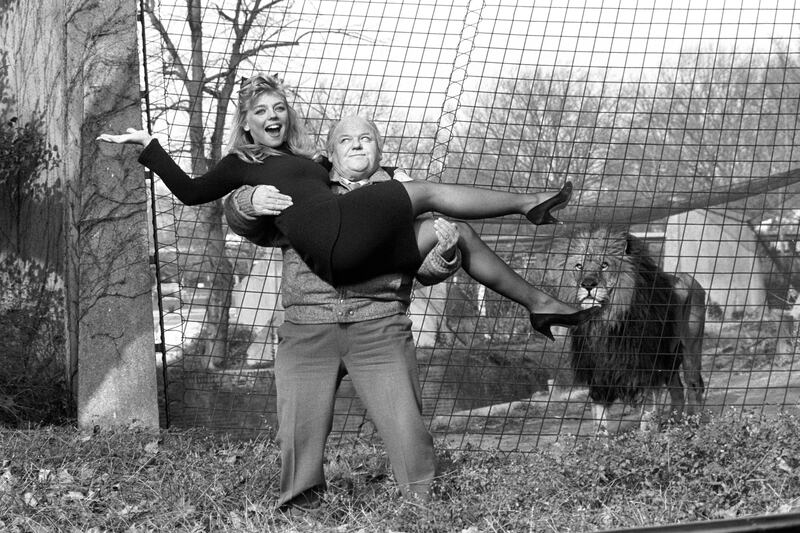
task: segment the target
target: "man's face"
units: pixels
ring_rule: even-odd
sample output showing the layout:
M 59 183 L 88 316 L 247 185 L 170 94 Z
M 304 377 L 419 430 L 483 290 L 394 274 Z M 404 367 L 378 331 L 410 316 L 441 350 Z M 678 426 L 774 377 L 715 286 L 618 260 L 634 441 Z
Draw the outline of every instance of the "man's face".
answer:
M 353 180 L 358 180 L 366 178 L 375 172 L 379 166 L 379 151 L 378 142 L 372 129 L 367 121 L 359 117 L 347 117 L 339 122 L 333 135 L 333 152 L 330 156 L 334 169 L 344 177 Z

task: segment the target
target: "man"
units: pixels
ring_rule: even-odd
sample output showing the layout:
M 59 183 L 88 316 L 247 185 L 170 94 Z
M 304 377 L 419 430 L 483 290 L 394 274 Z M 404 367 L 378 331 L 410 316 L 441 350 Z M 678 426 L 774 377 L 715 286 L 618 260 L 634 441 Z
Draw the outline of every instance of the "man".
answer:
M 317 507 L 325 484 L 323 468 L 324 445 L 331 429 L 336 388 L 345 372 L 349 374 L 356 390 L 385 444 L 395 477 L 404 495 L 427 500 L 435 471 L 433 440 L 421 417 L 421 392 L 411 322 L 407 317 L 412 285 L 411 276 L 400 273 L 378 277 L 359 284 L 335 288 L 316 276 L 284 240 L 275 241 L 275 235 L 259 216 L 278 215 L 292 200 L 269 186 L 242 187 L 225 200 L 225 213 L 232 230 L 259 245 L 281 245 L 283 253 L 282 300 L 286 320 L 279 328 L 280 341 L 275 360 L 278 419 L 278 440 L 282 458 L 279 508 L 308 508 Z M 331 128 L 326 148 L 332 164 L 331 179 L 337 192 L 345 193 L 354 188 L 378 181 L 392 179 L 390 172 L 380 167 L 381 138 L 374 123 L 359 117 L 347 117 Z M 438 246 L 429 254 L 416 277 L 426 285 L 441 281 L 459 269 L 460 259 L 456 245 L 459 235 L 455 225 L 437 219 Z M 394 179 L 404 179 L 398 171 Z

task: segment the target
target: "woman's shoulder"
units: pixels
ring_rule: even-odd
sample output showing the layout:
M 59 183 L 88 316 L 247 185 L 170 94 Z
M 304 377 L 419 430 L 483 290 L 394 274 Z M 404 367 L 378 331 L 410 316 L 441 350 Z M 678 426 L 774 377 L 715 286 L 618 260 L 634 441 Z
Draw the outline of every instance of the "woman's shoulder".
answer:
M 267 158 L 263 162 L 255 161 L 248 161 L 235 152 L 232 152 L 223 157 L 216 166 L 216 168 L 226 171 L 232 171 L 245 174 L 251 172 L 258 172 L 266 165 L 268 168 L 268 160 L 274 158 Z
M 328 172 L 325 167 L 318 162 L 305 156 L 288 153 L 275 154 L 269 155 L 261 161 L 248 162 L 237 154 L 232 152 L 222 158 L 216 166 L 219 170 L 243 172 L 253 171 L 264 172 L 276 172 L 297 175 L 297 174 L 318 176 L 322 178 L 327 178 Z
M 218 163 L 218 165 L 234 166 L 238 166 L 251 164 L 241 158 L 238 154 L 231 152 L 224 156 Z
M 327 170 L 319 161 L 310 158 L 304 155 L 290 154 L 281 155 L 271 156 L 266 159 L 265 163 L 283 167 L 293 167 L 306 170 L 311 169 L 316 172 L 327 174 Z

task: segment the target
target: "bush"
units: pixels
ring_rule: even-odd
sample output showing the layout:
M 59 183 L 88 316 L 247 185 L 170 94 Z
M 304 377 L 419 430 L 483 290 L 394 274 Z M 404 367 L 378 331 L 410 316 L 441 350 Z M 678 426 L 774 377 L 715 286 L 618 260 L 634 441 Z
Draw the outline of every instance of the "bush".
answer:
M 12 227 L 0 237 L 0 247 L 4 252 L 0 257 L 0 330 L 4 331 L 0 343 L 0 424 L 19 426 L 29 423 L 59 423 L 68 415 L 70 398 L 66 381 L 64 337 L 64 296 L 57 288 L 55 266 L 42 264 L 42 259 L 34 260 L 22 256 L 20 249 L 32 255 L 30 251 L 45 248 L 44 244 L 25 242 L 17 227 Z M 48 144 L 42 131 L 42 117 L 38 116 L 23 124 L 15 117 L 0 123 L 0 205 L 12 226 L 23 223 L 22 212 L 40 213 L 59 203 L 55 199 L 60 193 L 39 177 L 41 173 L 59 164 L 58 149 Z M 4 95 L 3 100 L 7 105 L 12 101 Z

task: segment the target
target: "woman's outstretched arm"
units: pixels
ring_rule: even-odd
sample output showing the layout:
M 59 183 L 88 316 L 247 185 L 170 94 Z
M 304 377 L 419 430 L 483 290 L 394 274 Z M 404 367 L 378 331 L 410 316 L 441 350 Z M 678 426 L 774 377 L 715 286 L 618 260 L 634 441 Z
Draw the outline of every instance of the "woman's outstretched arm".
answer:
M 243 184 L 241 180 L 242 171 L 236 172 L 230 171 L 223 165 L 218 165 L 203 175 L 193 179 L 185 173 L 161 146 L 157 139 L 145 131 L 129 128 L 124 135 L 102 134 L 96 139 L 100 141 L 121 144 L 132 144 L 145 147 L 139 157 L 139 162 L 160 176 L 172 193 L 183 203 L 187 205 L 198 205 L 216 200 Z

